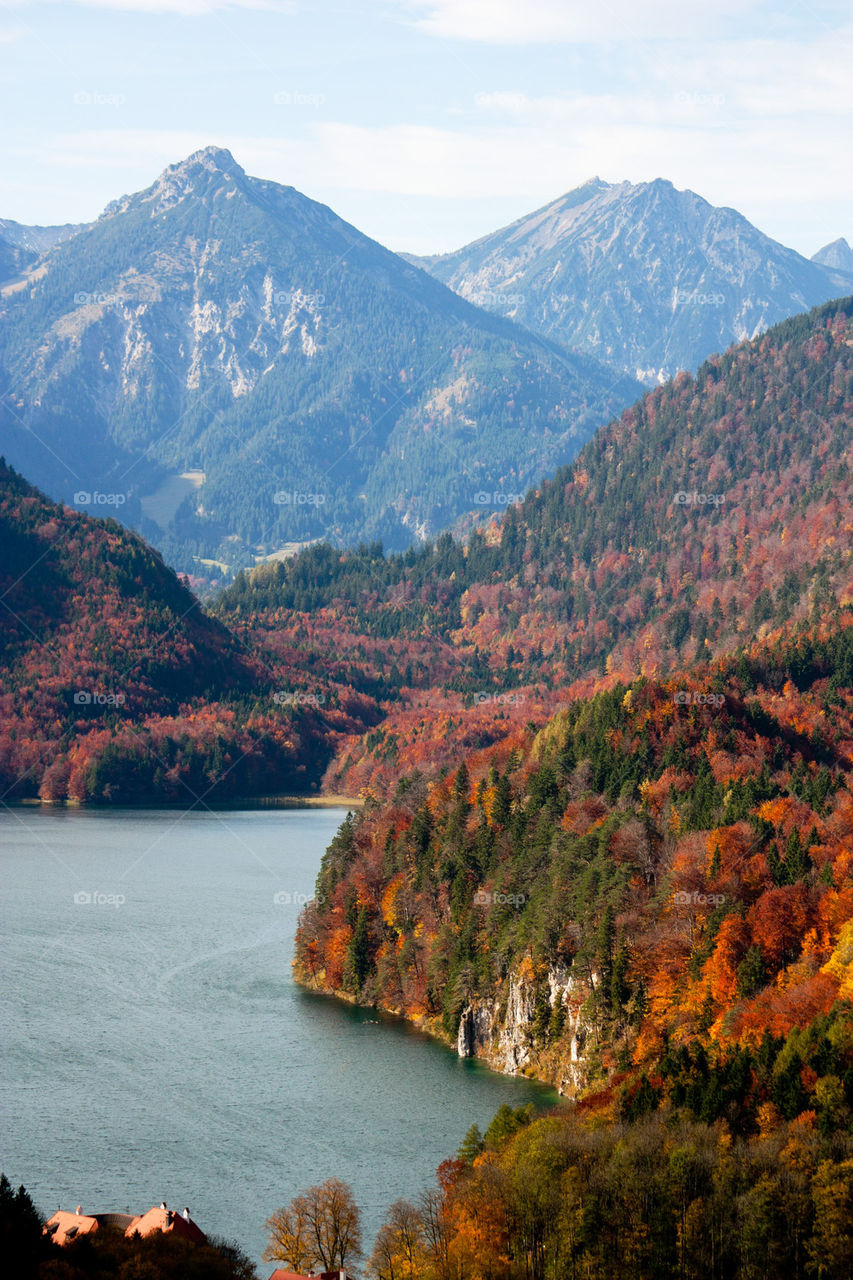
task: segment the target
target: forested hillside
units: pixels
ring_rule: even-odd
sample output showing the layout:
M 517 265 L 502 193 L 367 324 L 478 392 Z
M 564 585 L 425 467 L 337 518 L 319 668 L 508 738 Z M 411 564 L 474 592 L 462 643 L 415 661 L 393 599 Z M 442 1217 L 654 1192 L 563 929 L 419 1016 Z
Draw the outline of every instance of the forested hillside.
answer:
M 688 1096 L 706 1122 L 723 1115 L 748 1128 L 768 1099 L 789 1120 L 831 1093 L 840 1107 L 853 1104 L 853 1076 L 842 1071 L 815 1093 L 827 1056 L 808 1039 L 791 1051 L 788 1038 L 829 1018 L 851 994 L 853 682 L 850 479 L 853 367 L 850 301 L 797 318 L 647 397 L 593 441 L 574 465 L 508 515 L 499 530 L 389 561 L 370 552 L 330 561 L 326 598 L 315 586 L 309 623 L 298 612 L 309 591 L 300 563 L 236 585 L 227 603 L 243 610 L 257 591 L 271 651 L 284 634 L 311 645 L 348 628 L 375 664 L 397 660 L 395 641 L 437 635 L 432 668 L 411 666 L 387 718 L 329 774 L 364 780 L 377 798 L 332 844 L 298 935 L 297 972 L 308 983 L 402 1012 L 503 1070 L 533 1072 L 577 1097 L 618 1087 L 627 1116 Z M 768 1095 L 755 1085 L 759 1050 L 775 1082 Z
M 456 1280 L 461 1276 L 487 1277 L 491 1280 L 611 1280 L 615 1276 L 652 1280 L 844 1280 L 853 1274 L 853 1141 L 835 1127 L 835 1117 L 806 1111 L 792 1121 L 781 1120 L 766 1103 L 756 1133 L 734 1132 L 722 1119 L 709 1126 L 692 1119 L 687 1108 L 668 1106 L 662 1114 L 625 1121 L 612 1107 L 588 1117 L 581 1111 L 532 1120 L 529 1114 L 502 1107 L 482 1139 L 472 1131 L 457 1159 L 445 1161 L 438 1171 L 438 1188 L 424 1193 L 418 1203 L 395 1202 L 378 1237 L 371 1262 L 373 1280 Z M 832 1043 L 826 1061 L 850 1070 L 850 1031 L 837 1019 L 826 1028 Z M 766 1057 L 756 1068 L 764 1090 L 773 1076 Z
M 783 323 L 756 341 L 743 344 L 647 396 L 593 438 L 575 462 L 463 545 L 444 535 L 432 546 L 385 558 L 377 546 L 344 553 L 322 546 L 240 578 L 221 598 L 219 616 L 261 645 L 272 663 L 281 651 L 320 671 L 330 655 L 344 656 L 383 681 L 390 715 L 361 745 L 349 744 L 330 775 L 336 787 L 387 789 L 401 770 L 452 761 L 455 744 L 494 740 L 510 721 L 522 724 L 565 697 L 590 690 L 598 678 L 657 674 L 718 655 L 850 600 L 853 580 L 853 518 L 850 510 L 853 395 L 853 300 L 847 299 Z
M 0 460 L 0 600 L 0 661 L 3 671 L 0 779 L 3 797 L 110 801 L 171 800 L 187 804 L 266 792 L 305 790 L 316 783 L 337 734 L 356 730 L 375 719 L 372 699 L 331 683 L 307 696 L 300 671 L 281 662 L 276 673 L 249 653 L 219 621 L 207 615 L 183 582 L 143 541 L 111 520 L 95 520 L 52 503 Z
M 533 1071 L 574 1096 L 620 1084 L 625 1115 L 636 1115 L 674 1099 L 708 1122 L 721 1117 L 748 1131 L 768 1098 L 784 1117 L 853 1106 L 853 1070 L 829 1068 L 821 1029 L 851 995 L 853 898 L 853 612 L 845 608 L 832 619 L 665 680 L 642 677 L 573 703 L 539 730 L 512 733 L 495 747 L 474 752 L 430 783 L 417 772 L 400 779 L 392 800 L 347 821 L 326 855 L 317 883 L 317 899 L 300 921 L 296 970 L 305 982 L 404 1013 L 508 1071 Z M 759 1087 L 758 1060 L 773 1079 L 768 1093 Z

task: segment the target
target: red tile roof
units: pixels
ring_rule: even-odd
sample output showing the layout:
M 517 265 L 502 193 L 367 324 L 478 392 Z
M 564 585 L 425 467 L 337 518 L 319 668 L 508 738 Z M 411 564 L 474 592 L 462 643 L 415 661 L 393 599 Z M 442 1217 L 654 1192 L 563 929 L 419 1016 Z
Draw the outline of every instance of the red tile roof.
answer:
M 97 1231 L 99 1225 L 97 1219 L 93 1216 L 75 1213 L 68 1211 L 57 1210 L 48 1220 L 43 1233 L 50 1236 L 56 1245 L 63 1245 L 79 1236 Z
M 100 1227 L 110 1227 L 123 1230 L 127 1238 L 137 1234 L 142 1238 L 155 1232 L 174 1233 L 195 1243 L 204 1243 L 207 1237 L 192 1220 L 177 1212 L 159 1207 L 153 1207 L 143 1215 L 108 1213 L 91 1215 L 57 1210 L 47 1222 L 43 1232 L 60 1246 L 79 1236 L 97 1231 Z
M 126 1236 L 130 1237 L 137 1233 L 143 1238 L 157 1231 L 179 1235 L 196 1243 L 204 1243 L 207 1237 L 191 1219 L 186 1219 L 178 1212 L 157 1206 L 152 1208 L 132 1221 L 125 1231 Z
M 317 1273 L 312 1273 L 310 1276 L 281 1269 L 276 1269 L 268 1280 L 342 1280 L 349 1280 L 346 1270 L 335 1270 L 331 1272 Z

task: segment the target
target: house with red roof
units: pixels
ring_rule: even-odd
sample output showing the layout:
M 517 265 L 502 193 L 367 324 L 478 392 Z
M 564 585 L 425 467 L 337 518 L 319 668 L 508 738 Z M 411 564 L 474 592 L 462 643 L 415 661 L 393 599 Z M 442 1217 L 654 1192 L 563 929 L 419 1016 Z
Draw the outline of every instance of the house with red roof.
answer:
M 74 1212 L 58 1210 L 48 1219 L 43 1231 L 58 1245 L 64 1245 L 81 1236 L 105 1229 L 120 1230 L 127 1237 L 137 1236 L 144 1237 L 156 1232 L 173 1233 L 198 1244 L 205 1243 L 207 1238 L 190 1216 L 188 1208 L 181 1213 L 168 1209 L 164 1201 L 159 1207 L 153 1207 L 144 1214 L 134 1215 L 127 1213 L 108 1212 L 95 1214 L 84 1214 L 80 1205 Z
M 271 1275 L 270 1280 L 351 1280 L 345 1269 L 336 1270 L 331 1272 L 318 1273 L 314 1273 L 310 1276 L 281 1269 L 276 1269 Z
M 190 1217 L 188 1208 L 182 1214 L 170 1209 L 164 1203 L 157 1207 L 153 1207 L 144 1214 L 134 1218 L 126 1228 L 125 1235 L 129 1237 L 135 1234 L 145 1237 L 159 1231 L 165 1234 L 173 1233 L 198 1244 L 206 1243 L 206 1236 Z
M 96 1215 L 83 1215 L 81 1205 L 74 1212 L 57 1210 L 48 1220 L 43 1230 L 43 1234 L 50 1236 L 55 1244 L 64 1245 L 81 1236 L 86 1235 L 98 1230 L 100 1224 Z

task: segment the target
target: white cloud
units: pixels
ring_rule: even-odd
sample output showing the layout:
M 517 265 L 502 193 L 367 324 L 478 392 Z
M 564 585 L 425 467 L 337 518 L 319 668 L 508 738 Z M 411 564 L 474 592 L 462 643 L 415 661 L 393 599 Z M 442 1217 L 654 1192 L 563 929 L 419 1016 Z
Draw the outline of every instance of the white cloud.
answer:
M 617 88 L 580 94 L 569 92 L 536 97 L 514 91 L 482 90 L 471 94 L 471 115 L 480 122 L 507 119 L 534 128 L 555 128 L 591 116 L 611 122 L 658 123 L 680 128 L 687 121 L 712 127 L 726 126 L 735 135 L 758 119 L 785 120 L 796 134 L 815 127 L 815 117 L 826 117 L 829 128 L 842 128 L 853 116 L 853 26 L 814 37 L 810 44 L 767 39 L 704 43 L 700 49 L 657 47 L 652 55 L 647 49 L 637 49 L 631 73 L 623 76 Z
M 450 0 L 400 0 L 404 10 L 421 30 L 438 37 L 511 45 L 557 42 L 613 42 L 660 38 L 673 39 L 699 36 L 715 30 L 728 18 L 759 6 L 762 0 L 688 0 L 555 0 Z

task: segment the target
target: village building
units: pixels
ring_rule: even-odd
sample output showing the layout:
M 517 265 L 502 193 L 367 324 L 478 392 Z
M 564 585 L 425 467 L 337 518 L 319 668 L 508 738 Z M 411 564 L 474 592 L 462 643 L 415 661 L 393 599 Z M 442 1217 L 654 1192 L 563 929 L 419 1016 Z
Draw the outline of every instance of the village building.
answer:
M 345 1269 L 341 1269 L 329 1272 L 317 1273 L 313 1273 L 309 1276 L 301 1273 L 296 1273 L 281 1269 L 276 1269 L 270 1277 L 270 1280 L 351 1280 Z
M 182 1213 L 169 1209 L 164 1202 L 159 1206 L 153 1207 L 143 1214 L 109 1212 L 94 1214 L 84 1214 L 80 1205 L 74 1212 L 57 1210 L 48 1220 L 44 1228 L 44 1234 L 49 1235 L 57 1245 L 64 1245 L 79 1237 L 103 1229 L 120 1230 L 127 1237 L 137 1236 L 144 1237 L 156 1232 L 173 1233 L 198 1244 L 205 1243 L 207 1238 L 190 1216 L 188 1207 Z

